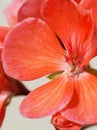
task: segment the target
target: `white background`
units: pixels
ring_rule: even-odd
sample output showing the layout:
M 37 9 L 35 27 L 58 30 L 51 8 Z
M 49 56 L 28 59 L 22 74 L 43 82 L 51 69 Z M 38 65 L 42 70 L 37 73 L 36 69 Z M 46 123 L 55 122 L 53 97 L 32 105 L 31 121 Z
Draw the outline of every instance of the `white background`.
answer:
M 18 107 L 19 107 L 19 105 L 23 99 L 25 97 L 21 96 L 23 97 L 16 97 L 12 99 L 11 103 L 7 108 L 7 110 L 4 122 L 1 130 L 55 130 L 51 124 L 50 123 L 50 117 L 39 119 L 30 119 L 24 118 L 20 115 Z M 0 0 L 0 25 L 6 25 L 7 23 L 5 19 L 5 18 L 3 11 L 5 7 L 6 9 L 6 6 L 12 1 L 10 0 Z M 47 79 L 43 78 L 42 79 L 33 81 L 31 82 L 25 82 L 25 84 L 30 88 L 28 89 L 34 88 L 39 86 L 47 81 Z M 94 59 L 92 62 L 92 64 L 96 69 L 97 67 L 97 60 Z M 94 127 L 87 128 L 86 130 L 97 130 L 97 126 L 92 126 Z

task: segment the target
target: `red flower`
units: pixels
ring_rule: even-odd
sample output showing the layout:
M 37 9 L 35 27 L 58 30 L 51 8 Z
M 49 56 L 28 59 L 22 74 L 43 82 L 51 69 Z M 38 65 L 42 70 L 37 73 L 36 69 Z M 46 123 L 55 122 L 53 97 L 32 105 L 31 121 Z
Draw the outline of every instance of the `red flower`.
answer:
M 55 114 L 62 109 L 61 114 L 63 118 L 75 123 L 84 125 L 87 124 L 92 124 L 97 123 L 97 86 L 96 88 L 97 80 L 97 76 L 92 74 L 88 70 L 88 65 L 96 50 L 95 48 L 96 44 L 93 44 L 94 30 L 94 23 L 91 10 L 89 11 L 83 9 L 74 2 L 70 0 L 48 0 L 41 5 L 41 16 L 44 21 L 37 18 L 29 18 L 22 21 L 15 26 L 8 34 L 6 38 L 3 52 L 2 56 L 4 68 L 8 75 L 20 80 L 32 80 L 47 75 L 54 73 L 56 76 L 56 72 L 60 73 L 56 78 L 44 85 L 38 88 L 33 91 L 25 98 L 20 107 L 20 110 L 23 115 L 30 118 L 36 118 Z

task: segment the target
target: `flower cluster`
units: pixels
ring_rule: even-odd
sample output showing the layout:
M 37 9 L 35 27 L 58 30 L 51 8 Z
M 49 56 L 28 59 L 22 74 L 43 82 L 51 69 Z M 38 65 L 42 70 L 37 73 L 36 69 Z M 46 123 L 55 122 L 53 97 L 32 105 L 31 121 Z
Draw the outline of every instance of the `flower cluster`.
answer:
M 1 85 L 0 94 L 0 114 L 0 123 L 1 125 L 4 117 L 5 109 L 6 104 L 8 104 L 8 99 L 14 96 L 23 94 L 27 95 L 22 102 L 20 106 L 20 112 L 24 117 L 33 118 L 38 118 L 48 116 L 52 116 L 51 122 L 54 126 L 56 130 L 80 130 L 82 127 L 90 125 L 97 124 L 97 70 L 91 67 L 89 63 L 91 59 L 97 55 L 97 0 L 32 0 L 13 0 L 12 4 L 6 9 L 5 13 L 9 23 L 9 27 L 0 27 L 1 58 L 0 63 L 0 81 L 1 79 L 0 87 Z M 44 76 L 48 77 L 51 80 L 47 83 L 30 92 L 19 82 L 25 80 L 27 81 L 37 79 Z

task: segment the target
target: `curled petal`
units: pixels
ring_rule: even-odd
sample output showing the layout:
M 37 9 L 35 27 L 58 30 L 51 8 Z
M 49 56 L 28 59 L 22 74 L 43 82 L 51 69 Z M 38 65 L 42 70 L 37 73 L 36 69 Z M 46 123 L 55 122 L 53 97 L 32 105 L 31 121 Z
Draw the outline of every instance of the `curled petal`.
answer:
M 82 126 L 81 124 L 78 124 L 74 122 L 68 120 L 59 113 L 61 112 L 57 113 L 54 115 L 53 115 L 52 119 L 52 123 L 57 130 L 79 130 L 83 127 Z
M 88 11 L 83 10 L 74 2 L 70 0 L 49 0 L 45 2 L 42 8 L 42 16 L 45 21 L 46 21 L 59 37 L 63 43 L 67 50 L 69 55 L 71 58 L 72 62 L 78 63 L 83 65 L 87 65 L 89 61 L 91 58 L 93 51 L 91 43 L 91 39 L 93 35 L 93 23 L 92 19 L 91 12 L 86 12 Z
M 97 83 L 97 76 L 94 76 L 94 75 L 87 72 L 84 72 L 79 75 L 79 76 L 75 78 L 75 86 L 76 92 L 78 95 L 76 97 L 77 101 L 76 102 L 75 98 L 72 98 L 71 102 L 68 104 L 67 109 L 63 110 L 62 115 L 63 115 L 69 120 L 71 120 L 78 123 L 83 124 L 94 124 L 96 123 L 97 125 L 97 85 L 96 87 Z M 74 105 L 75 104 L 77 105 Z
M 21 7 L 18 12 L 18 21 L 21 21 L 25 19 L 26 18 L 33 17 L 37 18 L 41 18 L 41 10 L 40 12 L 41 8 L 41 5 L 43 1 L 44 0 L 29 0 L 25 2 Z
M 63 108 L 67 105 L 70 100 L 73 93 L 73 83 L 72 79 L 70 79 L 64 75 L 61 75 L 61 76 L 42 86 L 38 88 L 33 91 L 27 96 L 26 97 L 23 101 L 20 106 L 20 111 L 23 116 L 30 118 L 37 118 L 41 117 L 55 114 L 55 113 Z
M 12 30 L 7 36 L 5 40 L 5 42 L 2 56 L 3 62 L 4 67 L 5 71 L 9 76 L 14 77 L 17 79 L 24 80 L 28 80 L 35 79 L 48 74 L 51 73 L 63 70 L 65 65 L 65 53 L 63 49 L 55 36 L 52 31 L 47 25 L 46 23 L 41 20 L 37 19 L 29 18 L 21 22 L 14 28 Z

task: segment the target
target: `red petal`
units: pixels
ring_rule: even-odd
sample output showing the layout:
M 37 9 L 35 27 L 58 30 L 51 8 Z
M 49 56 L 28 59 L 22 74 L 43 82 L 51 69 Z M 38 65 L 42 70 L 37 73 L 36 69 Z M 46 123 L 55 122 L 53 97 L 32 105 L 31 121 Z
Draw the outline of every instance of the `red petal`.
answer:
M 94 124 L 96 123 L 97 125 L 97 76 L 95 76 L 86 72 L 84 72 L 80 74 L 78 78 L 77 76 L 75 79 L 75 88 L 77 92 L 78 96 L 75 97 L 78 99 L 78 102 L 75 101 L 75 98 L 73 98 L 67 107 L 67 110 L 64 110 L 62 114 L 68 119 L 81 124 Z M 77 105 L 74 105 L 75 104 Z
M 6 108 L 5 110 L 4 106 L 0 112 L 0 127 L 1 127 L 4 119 Z
M 88 10 L 92 9 L 93 13 L 94 20 L 96 24 L 96 28 L 97 26 L 97 0 L 87 0 L 89 1 L 85 0 L 81 0 L 80 4 L 80 8 L 81 7 Z
M 26 0 L 13 0 L 11 4 L 7 7 L 5 11 L 6 17 L 8 21 L 8 22 L 10 25 L 14 25 L 17 21 L 17 15 L 18 11 L 21 6 Z
M 0 91 L 0 128 L 2 124 L 4 119 L 5 113 L 5 109 L 6 111 L 5 107 L 7 99 L 9 95 L 8 93 L 1 93 Z
M 42 0 L 28 0 L 30 1 L 26 1 L 19 10 L 18 15 L 18 21 L 21 21 L 26 18 L 33 17 L 37 18 L 41 18 L 41 12 L 40 11 L 42 2 L 44 1 Z
M 25 98 L 20 107 L 20 111 L 23 116 L 31 118 L 37 118 L 45 116 L 52 115 L 61 109 L 66 106 L 66 104 L 70 101 L 73 91 L 73 86 L 72 82 L 73 83 L 71 79 L 70 79 L 64 75 L 61 76 L 44 85 L 38 88 L 33 91 Z
M 73 0 L 76 1 L 78 3 L 80 3 L 81 0 Z
M 59 113 L 55 113 L 57 114 L 53 115 L 52 119 L 52 123 L 55 127 L 56 128 L 59 130 L 79 130 L 83 127 L 82 126 L 81 124 L 78 124 L 74 122 L 68 120 Z
M 60 38 L 63 42 L 64 45 L 68 51 L 69 55 L 73 61 L 73 59 L 77 60 L 77 62 L 81 62 L 82 65 L 87 65 L 90 59 L 93 52 L 91 44 L 91 40 L 93 32 L 93 25 L 92 20 L 91 13 L 81 9 L 76 5 L 70 0 L 49 0 L 44 3 L 42 14 L 44 19 L 52 28 L 55 32 Z
M 10 32 L 5 40 L 5 45 L 3 51 L 3 63 L 5 70 L 6 73 L 12 77 L 14 77 L 18 79 L 25 80 L 35 79 L 50 73 L 58 71 L 63 70 L 65 62 L 65 56 L 64 58 L 65 53 L 59 42 L 57 40 L 55 36 L 52 31 L 43 21 L 30 18 L 29 18 L 20 23 Z
M 94 54 L 94 56 L 97 55 L 97 0 L 91 0 L 85 1 L 87 0 L 81 0 L 80 4 L 80 8 L 81 7 L 88 10 L 92 10 L 93 16 L 95 23 L 95 31 L 93 39 L 93 41 L 92 41 L 95 46 L 94 49 L 96 50 L 96 54 Z
M 1 47 L 4 41 L 5 37 L 9 31 L 10 29 L 11 28 L 7 27 L 0 26 L 0 41 Z

